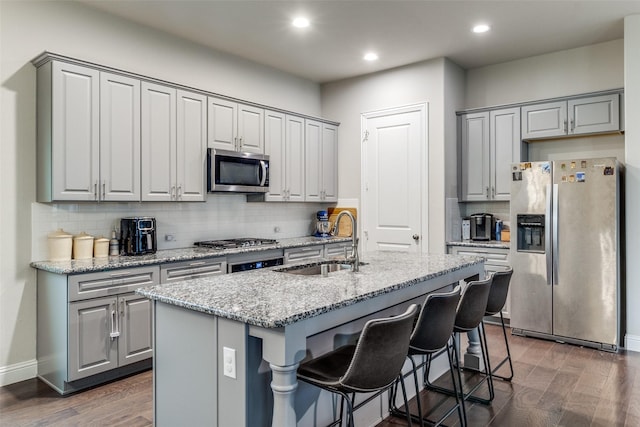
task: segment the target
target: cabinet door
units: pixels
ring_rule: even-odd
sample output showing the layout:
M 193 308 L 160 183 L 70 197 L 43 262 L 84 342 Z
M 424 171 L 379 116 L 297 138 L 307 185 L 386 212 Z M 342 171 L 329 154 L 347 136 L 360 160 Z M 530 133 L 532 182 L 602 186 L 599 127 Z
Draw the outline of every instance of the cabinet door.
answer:
M 489 153 L 490 149 L 489 144 L 489 112 L 479 113 L 468 114 L 460 116 L 461 153 L 460 158 L 461 192 L 460 197 L 461 201 L 484 201 L 489 199 L 490 192 L 489 183 Z
M 305 120 L 301 117 L 286 115 L 286 135 L 285 158 L 286 178 L 287 200 L 292 201 L 305 201 Z
M 208 97 L 208 147 L 233 151 L 237 151 L 236 119 L 237 115 L 237 103 L 224 100 L 218 98 Z
M 322 129 L 322 199 L 325 201 L 338 201 L 338 127 L 330 124 L 323 124 Z
M 52 136 L 51 159 L 52 199 L 82 201 L 98 200 L 99 161 L 99 72 L 93 69 L 60 62 L 52 62 Z
M 517 108 L 490 111 L 490 156 L 491 166 L 490 171 L 491 175 L 490 179 L 491 183 L 491 198 L 494 200 L 503 200 L 507 201 L 510 199 L 511 177 L 510 166 L 512 162 L 519 162 L 521 158 L 520 121 L 520 109 Z
M 72 303 L 69 304 L 68 359 L 68 381 L 72 381 L 112 369 L 116 368 L 118 364 L 118 337 L 120 332 L 118 318 L 117 299 L 109 297 Z
M 321 201 L 321 192 L 322 188 L 321 177 L 322 149 L 322 123 L 311 120 L 305 120 L 305 200 L 308 201 Z
M 286 122 L 285 115 L 281 113 L 270 111 L 265 111 L 265 130 L 264 134 L 265 142 L 265 154 L 269 155 L 269 191 L 265 196 L 265 201 L 284 201 L 286 196 L 286 157 L 285 153 L 286 145 L 286 131 Z
M 567 134 L 567 101 L 560 101 L 549 103 L 539 104 L 523 106 L 521 110 L 522 132 L 522 139 L 546 138 L 557 136 L 562 136 Z
M 619 93 L 608 95 L 568 100 L 569 127 L 569 134 L 581 134 L 616 131 L 620 129 Z
M 120 335 L 118 338 L 118 358 L 119 366 L 121 366 L 140 361 L 152 357 L 152 340 L 153 332 L 152 301 L 144 297 L 133 294 L 118 297 L 120 330 Z
M 100 75 L 100 172 L 99 199 L 109 201 L 140 201 L 140 80 L 103 72 Z
M 170 201 L 175 199 L 176 187 L 176 90 L 172 88 L 147 82 L 142 82 L 142 91 L 141 158 L 141 177 L 142 201 Z
M 176 148 L 176 201 L 204 201 L 206 190 L 205 178 L 206 170 L 206 155 L 207 143 L 206 139 L 207 97 L 203 95 L 185 91 L 177 90 L 177 118 L 176 125 L 177 129 Z
M 237 111 L 237 130 L 238 140 L 237 151 L 264 154 L 264 110 L 256 107 L 240 104 L 239 103 Z

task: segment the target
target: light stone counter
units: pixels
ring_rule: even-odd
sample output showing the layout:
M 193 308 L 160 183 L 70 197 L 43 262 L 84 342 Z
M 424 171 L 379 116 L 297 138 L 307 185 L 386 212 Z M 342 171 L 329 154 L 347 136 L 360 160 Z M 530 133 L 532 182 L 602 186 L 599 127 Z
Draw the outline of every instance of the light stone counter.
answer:
M 359 329 L 367 318 L 400 314 L 411 303 L 421 303 L 427 294 L 484 272 L 483 258 L 473 256 L 447 255 L 422 255 L 388 252 L 363 253 L 367 265 L 362 265 L 359 272 L 339 271 L 329 273 L 328 277 L 295 275 L 290 273 L 273 271 L 284 267 L 276 267 L 237 274 L 222 275 L 142 288 L 136 292 L 153 300 L 155 309 L 154 350 L 154 423 L 159 427 L 167 425 L 268 426 L 284 427 L 326 425 L 333 415 L 332 405 L 308 387 L 297 388 L 296 372 L 301 359 L 320 350 L 313 343 L 333 347 L 344 328 Z M 375 417 L 385 409 L 373 408 L 370 415 Z
M 166 250 L 159 250 L 154 254 L 134 256 L 111 256 L 104 258 L 95 258 L 83 260 L 57 261 L 36 261 L 29 264 L 34 268 L 58 274 L 73 274 L 106 271 L 117 269 L 138 267 L 180 261 L 185 261 L 237 254 L 252 253 L 273 249 L 284 249 L 344 242 L 350 242 L 352 237 L 338 237 L 320 238 L 309 236 L 304 237 L 280 239 L 276 244 L 242 248 L 226 249 L 222 250 L 194 247 Z

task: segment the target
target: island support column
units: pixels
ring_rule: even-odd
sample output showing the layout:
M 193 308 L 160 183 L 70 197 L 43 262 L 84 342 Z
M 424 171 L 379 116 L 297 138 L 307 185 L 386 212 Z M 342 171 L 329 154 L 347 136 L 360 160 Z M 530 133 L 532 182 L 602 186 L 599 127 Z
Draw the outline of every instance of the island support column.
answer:
M 268 362 L 272 372 L 271 388 L 274 396 L 272 427 L 296 427 L 297 419 L 295 408 L 295 395 L 298 385 L 296 376 L 299 363 L 306 355 L 306 336 L 305 329 L 299 324 L 294 324 L 281 328 L 263 328 L 251 326 L 249 334 L 262 339 L 263 359 Z

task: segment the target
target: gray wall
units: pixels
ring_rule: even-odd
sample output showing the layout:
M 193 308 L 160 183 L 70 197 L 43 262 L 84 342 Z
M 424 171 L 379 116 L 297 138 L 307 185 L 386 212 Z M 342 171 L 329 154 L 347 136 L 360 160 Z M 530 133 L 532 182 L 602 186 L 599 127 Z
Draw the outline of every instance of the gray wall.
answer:
M 626 270 L 627 296 L 627 347 L 635 351 L 640 351 L 640 300 L 640 249 L 638 238 L 640 234 L 640 183 L 640 123 L 638 119 L 640 112 L 640 15 L 636 15 L 625 18 L 625 40 L 624 45 L 625 67 L 626 129 L 625 159 L 626 167 L 626 206 L 627 266 Z
M 455 149 L 455 110 L 462 106 L 463 71 L 448 59 L 440 58 L 377 73 L 322 85 L 322 100 L 323 116 L 340 122 L 339 193 L 341 198 L 360 199 L 361 181 L 360 147 L 361 139 L 361 113 L 425 102 L 429 105 L 428 130 L 428 150 L 429 162 L 427 166 L 429 193 L 427 215 L 422 219 L 428 223 L 428 251 L 442 253 L 445 249 L 445 176 L 449 174 L 449 168 L 453 168 L 453 176 L 455 176 L 455 162 L 452 154 Z

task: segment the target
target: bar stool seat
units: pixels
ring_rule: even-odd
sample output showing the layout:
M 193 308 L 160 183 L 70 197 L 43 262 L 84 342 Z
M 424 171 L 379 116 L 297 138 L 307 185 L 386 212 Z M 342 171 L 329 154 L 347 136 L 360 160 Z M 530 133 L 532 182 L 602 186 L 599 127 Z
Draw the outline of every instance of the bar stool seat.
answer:
M 453 347 L 452 333 L 456 316 L 456 310 L 460 299 L 461 289 L 458 285 L 453 291 L 445 293 L 435 293 L 427 295 L 411 335 L 408 357 L 412 365 L 412 369 L 409 374 L 413 375 L 415 389 L 417 394 L 416 398 L 418 414 L 411 414 L 412 419 L 419 421 L 421 427 L 426 423 L 437 426 L 442 424 L 450 415 L 457 411 L 461 426 L 466 426 L 466 412 L 456 383 L 462 383 L 457 368 L 457 353 Z M 427 419 L 428 414 L 424 414 L 419 393 L 417 370 L 426 365 L 425 375 L 428 376 L 433 356 L 439 354 L 443 351 L 447 352 L 452 383 L 454 387 L 455 403 L 437 420 Z M 395 396 L 397 389 L 397 383 L 390 400 L 390 408 L 392 415 L 401 416 L 406 416 L 409 410 L 406 406 L 404 411 L 395 406 Z M 426 356 L 425 360 L 417 366 L 413 356 Z M 454 377 L 454 372 L 458 372 L 458 377 Z M 439 408 L 439 404 L 434 409 Z
M 346 401 L 348 425 L 353 427 L 353 411 L 391 387 L 400 376 L 408 351 L 410 337 L 418 307 L 412 303 L 402 315 L 369 320 L 365 325 L 356 344 L 344 346 L 318 357 L 302 363 L 298 369 L 297 379 L 342 396 L 340 418 L 329 425 L 342 424 L 343 406 Z M 372 393 L 377 393 L 354 407 L 355 393 Z M 406 405 L 406 392 L 403 387 L 404 400 Z M 410 426 L 412 421 L 407 416 L 407 420 Z
M 514 374 L 509 345 L 502 310 L 506 302 L 511 278 L 514 270 L 510 267 L 508 270 L 495 272 L 493 275 L 493 279 L 484 316 L 492 316 L 499 313 L 507 355 L 492 369 L 491 376 L 507 381 L 511 381 Z M 506 376 L 497 375 L 496 372 L 508 361 L 510 375 Z
M 493 273 L 486 278 L 487 279 L 468 282 L 464 290 L 459 304 L 457 310 L 453 332 L 457 334 L 469 332 L 477 328 L 479 332 L 481 349 L 484 366 L 484 373 L 480 372 L 477 373 L 483 377 L 478 381 L 465 392 L 463 389 L 463 384 L 460 384 L 460 391 L 463 401 L 471 401 L 486 404 L 490 404 L 494 397 L 494 390 L 491 372 L 490 362 L 488 356 L 486 337 L 483 326 L 483 317 L 486 310 L 488 298 L 493 278 Z M 456 391 L 435 385 L 428 381 L 428 377 L 425 377 L 425 386 L 430 389 L 451 395 L 455 395 Z M 490 398 L 486 399 L 473 395 L 486 381 Z M 461 369 L 460 364 L 458 364 L 458 369 Z

